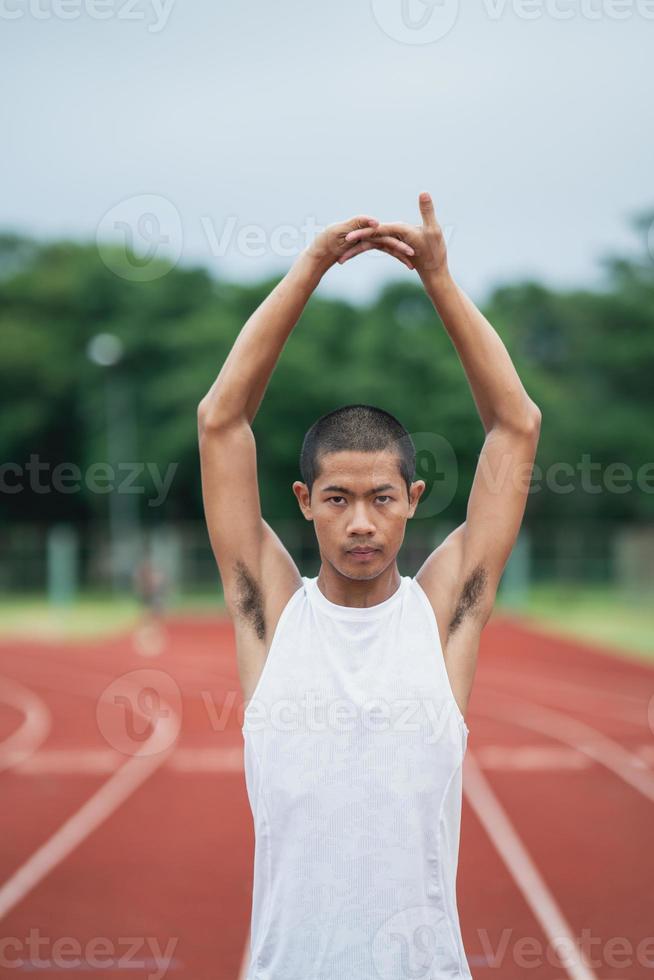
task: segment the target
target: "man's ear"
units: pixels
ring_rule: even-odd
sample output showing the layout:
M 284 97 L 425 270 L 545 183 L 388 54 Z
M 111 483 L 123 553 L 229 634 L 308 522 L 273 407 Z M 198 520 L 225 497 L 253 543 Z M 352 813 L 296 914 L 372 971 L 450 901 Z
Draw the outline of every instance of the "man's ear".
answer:
M 292 488 L 294 493 L 298 501 L 301 510 L 306 520 L 311 521 L 313 520 L 311 509 L 310 496 L 308 488 L 306 484 L 300 481 L 293 481 Z
M 420 499 L 426 487 L 426 484 L 424 480 L 413 481 L 410 488 L 410 508 L 408 517 L 409 519 L 413 517 L 418 505 Z

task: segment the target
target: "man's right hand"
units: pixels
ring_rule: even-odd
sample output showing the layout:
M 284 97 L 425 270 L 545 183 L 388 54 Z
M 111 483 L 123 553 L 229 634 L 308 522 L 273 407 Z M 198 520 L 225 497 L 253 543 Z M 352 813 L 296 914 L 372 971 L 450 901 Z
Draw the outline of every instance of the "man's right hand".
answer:
M 441 281 L 449 276 L 445 238 L 437 220 L 431 195 L 427 192 L 421 192 L 418 201 L 422 224 L 418 226 L 411 225 L 401 222 L 395 222 L 355 228 L 347 234 L 349 249 L 337 260 L 342 264 L 354 256 L 370 248 L 377 248 L 389 252 L 386 244 L 390 235 L 392 241 L 413 246 L 413 255 L 411 259 L 403 258 L 404 263 L 411 269 L 416 268 L 426 287 L 429 282 Z
M 322 273 L 326 271 L 340 260 L 352 247 L 352 241 L 347 241 L 346 236 L 353 231 L 376 228 L 380 223 L 377 219 L 368 215 L 358 215 L 344 222 L 332 224 L 319 233 L 311 244 L 305 251 L 306 255 L 317 264 Z M 414 253 L 413 247 L 405 242 L 391 235 L 375 237 L 375 247 L 385 251 L 397 258 L 410 268 L 413 268 L 409 260 Z

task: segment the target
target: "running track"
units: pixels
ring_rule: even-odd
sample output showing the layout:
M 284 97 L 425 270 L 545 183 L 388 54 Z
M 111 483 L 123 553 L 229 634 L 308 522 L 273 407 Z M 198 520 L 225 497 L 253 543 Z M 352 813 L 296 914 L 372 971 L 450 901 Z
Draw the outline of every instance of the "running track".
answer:
M 81 978 L 168 977 L 172 980 L 238 980 L 243 975 L 250 911 L 253 834 L 242 769 L 242 712 L 231 627 L 225 619 L 168 618 L 166 648 L 157 656 L 140 655 L 129 632 L 98 641 L 62 645 L 3 640 L 0 651 L 0 977 L 40 974 Z M 469 707 L 458 889 L 463 937 L 474 980 L 639 980 L 654 976 L 654 668 L 581 643 L 533 631 L 517 621 L 494 614 L 484 632 L 474 690 Z

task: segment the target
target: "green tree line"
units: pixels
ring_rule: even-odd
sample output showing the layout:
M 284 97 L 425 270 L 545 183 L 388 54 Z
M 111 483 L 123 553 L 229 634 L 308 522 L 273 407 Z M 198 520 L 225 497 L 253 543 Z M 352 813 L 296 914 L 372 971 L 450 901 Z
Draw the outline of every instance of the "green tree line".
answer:
M 146 282 L 136 282 L 115 273 L 121 255 L 107 265 L 94 242 L 42 241 L 9 232 L 0 235 L 0 334 L 2 343 L 0 437 L 3 491 L 0 495 L 0 522 L 93 521 L 106 515 L 107 499 L 82 480 L 78 492 L 35 491 L 24 472 L 30 458 L 46 465 L 40 482 L 47 487 L 57 464 L 73 464 L 83 475 L 95 462 L 107 461 L 105 389 L 106 371 L 117 372 L 129 388 L 131 413 L 137 438 L 136 459 L 163 473 L 172 465 L 175 472 L 164 500 L 152 507 L 157 494 L 147 469 L 135 479 L 144 522 L 202 518 L 202 507 L 196 421 L 196 405 L 210 386 L 244 322 L 277 282 L 278 277 L 250 285 L 228 282 L 200 267 L 175 267 Z M 597 289 L 556 290 L 531 280 L 493 289 L 482 309 L 505 343 L 529 393 L 543 410 L 543 421 L 537 463 L 544 477 L 530 495 L 526 518 L 584 518 L 641 521 L 654 518 L 654 468 L 652 448 L 654 353 L 654 266 L 647 239 L 654 213 L 635 218 L 636 254 L 604 258 L 604 283 Z M 298 458 L 304 432 L 319 415 L 347 402 L 370 402 L 395 414 L 411 433 L 436 434 L 436 442 L 419 443 L 418 476 L 427 479 L 425 506 L 440 474 L 439 439 L 451 446 L 457 469 L 456 485 L 441 517 L 462 521 L 484 432 L 456 351 L 416 276 L 391 282 L 366 306 L 314 294 L 286 345 L 254 423 L 262 509 L 270 520 L 298 515 L 290 483 L 299 477 Z M 118 365 L 108 368 L 93 363 L 86 353 L 90 339 L 101 332 L 121 338 L 125 354 Z M 583 455 L 593 464 L 594 491 L 559 469 L 562 463 L 578 474 Z M 544 482 L 555 467 L 572 491 L 555 493 Z M 630 490 L 606 492 L 603 481 L 607 473 Z M 636 483 L 638 471 L 650 490 Z

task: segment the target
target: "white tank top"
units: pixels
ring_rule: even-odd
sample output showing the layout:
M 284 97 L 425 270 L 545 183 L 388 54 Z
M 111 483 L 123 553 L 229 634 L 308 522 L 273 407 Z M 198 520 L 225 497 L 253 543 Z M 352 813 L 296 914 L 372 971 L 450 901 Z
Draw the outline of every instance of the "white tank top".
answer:
M 362 609 L 332 603 L 319 589 L 316 578 L 303 577 L 303 582 L 283 609 L 260 678 L 245 711 L 243 728 L 246 787 L 254 821 L 255 847 L 248 980 L 472 980 L 461 937 L 456 897 L 463 763 L 469 731 L 450 687 L 433 609 L 422 587 L 411 576 L 402 576 L 399 588 L 386 601 Z

